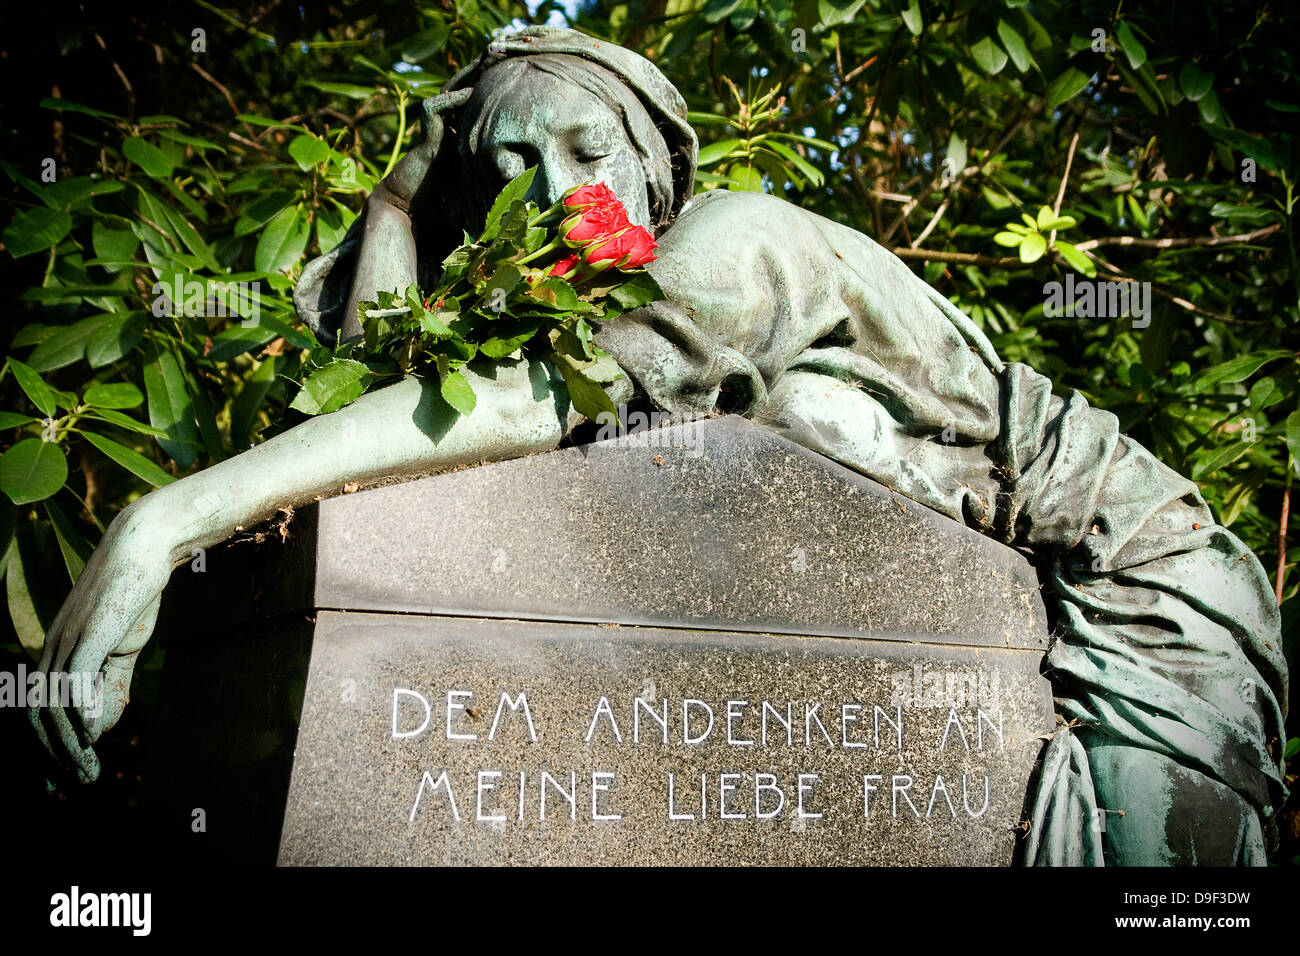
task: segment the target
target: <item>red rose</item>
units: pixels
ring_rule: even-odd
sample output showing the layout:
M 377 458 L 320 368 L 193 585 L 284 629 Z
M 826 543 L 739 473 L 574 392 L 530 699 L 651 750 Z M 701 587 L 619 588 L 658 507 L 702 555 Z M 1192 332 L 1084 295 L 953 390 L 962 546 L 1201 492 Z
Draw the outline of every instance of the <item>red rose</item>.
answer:
M 571 212 L 583 209 L 593 205 L 601 206 L 614 204 L 622 206 L 616 195 L 603 182 L 598 184 L 580 186 L 568 191 L 561 199 L 566 210 Z
M 563 277 L 567 275 L 577 267 L 581 261 L 581 257 L 576 254 L 572 254 L 558 260 L 547 273 L 548 276 L 554 276 Z
M 562 222 L 559 228 L 560 234 L 568 245 L 578 247 L 607 238 L 631 225 L 622 204 L 616 202 L 612 204 L 592 206 L 571 216 Z
M 629 270 L 642 267 L 656 258 L 653 251 L 657 246 L 649 232 L 641 226 L 632 226 L 601 242 L 594 243 L 587 249 L 586 262 L 590 265 L 607 264 L 621 270 Z

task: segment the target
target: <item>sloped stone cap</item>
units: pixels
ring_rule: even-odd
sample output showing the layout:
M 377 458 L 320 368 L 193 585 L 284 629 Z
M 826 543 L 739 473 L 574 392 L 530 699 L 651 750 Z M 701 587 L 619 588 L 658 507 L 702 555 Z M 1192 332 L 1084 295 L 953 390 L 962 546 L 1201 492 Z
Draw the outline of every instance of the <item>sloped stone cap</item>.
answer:
M 315 607 L 358 611 L 397 612 L 859 637 L 1044 649 L 1048 630 L 1037 575 L 1022 555 L 741 417 L 687 423 L 325 500 L 300 528 L 315 535 Z

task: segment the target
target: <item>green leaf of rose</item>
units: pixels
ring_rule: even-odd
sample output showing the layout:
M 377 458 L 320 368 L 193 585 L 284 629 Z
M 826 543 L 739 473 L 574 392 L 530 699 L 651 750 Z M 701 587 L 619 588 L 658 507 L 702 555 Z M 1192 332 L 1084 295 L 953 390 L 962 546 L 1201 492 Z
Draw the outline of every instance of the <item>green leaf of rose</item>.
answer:
M 557 351 L 552 353 L 552 360 L 559 369 L 564 380 L 573 406 L 581 414 L 593 421 L 597 420 L 602 412 L 612 415 L 618 414 L 614 404 L 602 387 L 587 376 L 570 357 Z
M 366 385 L 372 373 L 363 363 L 351 359 L 343 359 L 334 361 L 312 373 L 304 383 L 299 393 L 290 406 L 309 415 L 327 414 L 353 402 L 365 392 Z
M 445 401 L 461 414 L 469 416 L 476 406 L 476 397 L 470 383 L 463 373 L 459 371 L 449 371 L 441 376 L 440 392 Z
M 566 281 L 557 277 L 547 277 L 538 287 L 526 293 L 527 297 L 550 308 L 563 312 L 586 311 L 590 308 L 589 304 L 581 301 L 572 286 Z
M 610 296 L 625 309 L 633 309 L 664 298 L 664 294 L 655 279 L 647 271 L 631 275 L 628 280 L 610 291 Z
M 508 184 L 500 193 L 490 209 L 486 218 L 485 228 L 480 238 L 480 242 L 489 242 L 498 235 L 502 218 L 516 200 L 522 199 L 530 187 L 536 172 L 536 167 L 531 167 Z
M 542 321 L 539 317 L 518 319 L 493 327 L 497 334 L 485 341 L 480 347 L 480 352 L 488 358 L 497 359 L 513 354 L 539 331 Z

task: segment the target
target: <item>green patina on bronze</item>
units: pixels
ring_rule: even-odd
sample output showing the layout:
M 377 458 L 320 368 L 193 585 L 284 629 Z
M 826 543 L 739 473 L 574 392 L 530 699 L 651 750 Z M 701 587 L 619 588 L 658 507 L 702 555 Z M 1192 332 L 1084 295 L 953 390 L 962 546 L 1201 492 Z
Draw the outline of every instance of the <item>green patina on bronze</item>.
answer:
M 1194 485 L 1117 431 L 1117 419 L 1074 393 L 1054 397 L 1049 381 L 1022 364 L 1004 363 L 970 320 L 867 236 L 766 195 L 718 192 L 690 202 L 696 146 L 680 95 L 648 60 L 566 29 L 532 28 L 497 41 L 426 106 L 425 138 L 378 188 L 341 246 L 307 267 L 294 298 L 301 315 L 325 342 L 356 334 L 355 303 L 381 289 L 401 290 L 429 270 L 510 176 L 536 163 L 533 199 L 544 206 L 573 184 L 602 179 L 627 200 L 633 218 L 658 230 L 659 258 L 650 269 L 668 297 L 604 326 L 595 337 L 627 374 L 609 388 L 616 403 L 638 395 L 669 412 L 737 411 L 930 507 L 1033 555 L 1048 583 L 1059 626 L 1044 663 L 1063 723 L 1046 747 L 1023 853 L 1027 864 L 1264 864 L 1270 820 L 1285 798 L 1278 747 L 1288 701 L 1278 612 L 1260 562 L 1213 517 Z M 90 744 L 121 712 L 134 659 L 152 627 L 159 595 L 173 566 L 283 506 L 338 492 L 344 482 L 430 472 L 460 463 L 512 457 L 553 448 L 577 421 L 558 373 L 545 363 L 520 360 L 470 370 L 480 405 L 466 418 L 446 407 L 433 383 L 407 379 L 136 501 L 109 529 L 50 631 L 42 667 L 92 673 L 105 665 L 110 689 L 105 714 L 81 729 L 75 713 L 45 710 L 37 731 L 91 779 L 99 772 Z M 1122 827 L 1105 811 L 1127 807 Z

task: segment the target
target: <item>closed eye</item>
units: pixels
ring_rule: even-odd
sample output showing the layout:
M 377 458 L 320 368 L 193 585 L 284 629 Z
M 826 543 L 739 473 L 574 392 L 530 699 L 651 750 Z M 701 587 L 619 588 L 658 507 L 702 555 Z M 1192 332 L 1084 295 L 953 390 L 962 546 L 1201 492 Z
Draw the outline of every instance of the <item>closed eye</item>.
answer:
M 618 147 L 611 140 L 606 131 L 587 127 L 577 127 L 571 131 L 568 140 L 570 152 L 577 162 L 585 164 L 595 163 L 612 155 Z

